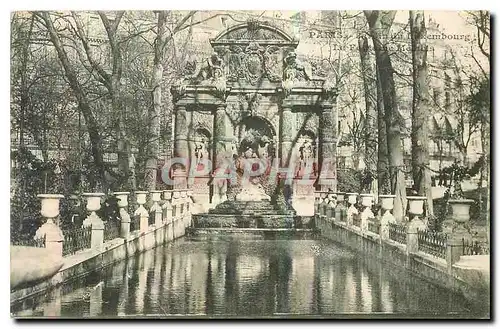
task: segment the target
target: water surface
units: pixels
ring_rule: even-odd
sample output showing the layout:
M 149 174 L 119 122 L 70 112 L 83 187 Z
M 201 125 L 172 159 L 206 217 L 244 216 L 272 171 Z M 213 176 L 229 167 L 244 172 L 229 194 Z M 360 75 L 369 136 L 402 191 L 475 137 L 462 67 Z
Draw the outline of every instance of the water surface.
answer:
M 245 238 L 237 234 L 214 237 L 186 237 L 117 263 L 103 270 L 62 286 L 43 296 L 32 298 L 11 307 L 14 316 L 99 317 L 134 316 L 211 316 L 236 317 L 301 316 L 343 317 L 375 316 L 381 317 L 477 317 L 483 315 L 461 296 L 373 260 L 367 261 L 364 257 L 337 244 L 321 240 Z

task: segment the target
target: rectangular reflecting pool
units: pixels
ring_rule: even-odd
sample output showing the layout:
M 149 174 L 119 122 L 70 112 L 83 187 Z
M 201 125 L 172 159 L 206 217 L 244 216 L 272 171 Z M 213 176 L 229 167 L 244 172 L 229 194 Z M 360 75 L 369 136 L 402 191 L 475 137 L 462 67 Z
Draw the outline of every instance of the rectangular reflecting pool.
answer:
M 33 297 L 11 306 L 12 315 L 16 317 L 37 317 L 41 316 L 74 317 L 265 317 L 390 318 L 412 317 L 419 318 L 488 318 L 489 310 L 480 308 L 469 302 L 462 296 L 412 276 L 409 273 L 379 262 L 328 241 L 321 240 L 290 238 L 266 238 L 228 234 L 186 237 L 114 264 L 102 270 L 65 284 L 41 296 Z

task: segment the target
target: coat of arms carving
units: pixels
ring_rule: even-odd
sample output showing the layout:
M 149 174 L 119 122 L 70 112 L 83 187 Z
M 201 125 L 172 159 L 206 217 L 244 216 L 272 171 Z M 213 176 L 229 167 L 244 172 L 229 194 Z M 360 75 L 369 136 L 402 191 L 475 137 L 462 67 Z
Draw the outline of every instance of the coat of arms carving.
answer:
M 263 57 L 262 53 L 263 49 L 257 43 L 253 42 L 248 45 L 246 49 L 246 55 L 244 59 L 244 65 L 246 77 L 247 81 L 254 86 L 262 77 L 264 73 L 263 66 Z

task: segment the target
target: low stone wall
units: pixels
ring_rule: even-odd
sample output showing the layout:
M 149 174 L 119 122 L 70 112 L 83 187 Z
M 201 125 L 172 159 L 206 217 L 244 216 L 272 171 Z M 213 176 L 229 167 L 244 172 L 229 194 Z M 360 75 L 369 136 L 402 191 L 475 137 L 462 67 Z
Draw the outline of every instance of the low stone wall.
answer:
M 185 235 L 187 227 L 191 226 L 191 213 L 188 211 L 184 212 L 179 212 L 177 216 L 163 218 L 161 223 L 150 225 L 145 229 L 138 230 L 128 233 L 128 238 L 117 238 L 104 242 L 101 249 L 92 248 L 81 250 L 70 256 L 63 257 L 63 267 L 53 276 L 40 282 L 34 282 L 28 287 L 11 290 L 11 305 L 19 302 L 29 297 L 44 293 L 53 288 L 63 283 L 99 270 L 116 262 L 163 244 Z
M 460 266 L 463 257 L 472 257 L 462 255 L 459 261 L 450 265 L 448 259 L 439 258 L 421 251 L 414 252 L 409 250 L 407 245 L 388 239 L 384 239 L 378 234 L 368 231 L 364 231 L 359 227 L 350 225 L 346 222 L 341 222 L 323 215 L 317 215 L 315 219 L 316 226 L 321 236 L 346 246 L 354 250 L 367 254 L 370 260 L 382 263 L 389 263 L 416 276 L 460 293 L 480 308 L 485 308 L 489 307 L 490 288 L 489 283 L 489 270 L 486 275 L 481 267 L 468 267 Z M 485 259 L 489 264 L 489 256 Z

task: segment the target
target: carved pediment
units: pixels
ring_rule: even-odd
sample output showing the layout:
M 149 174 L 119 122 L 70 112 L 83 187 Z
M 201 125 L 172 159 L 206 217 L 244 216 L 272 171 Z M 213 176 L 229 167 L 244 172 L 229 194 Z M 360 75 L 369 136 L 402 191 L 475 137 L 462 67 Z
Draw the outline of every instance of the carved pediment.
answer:
M 293 42 L 293 38 L 291 37 L 283 31 L 275 27 L 268 25 L 264 23 L 253 21 L 249 21 L 246 23 L 240 24 L 229 28 L 218 35 L 214 40 L 215 42 L 220 41 L 252 40 L 277 40 L 289 42 Z

